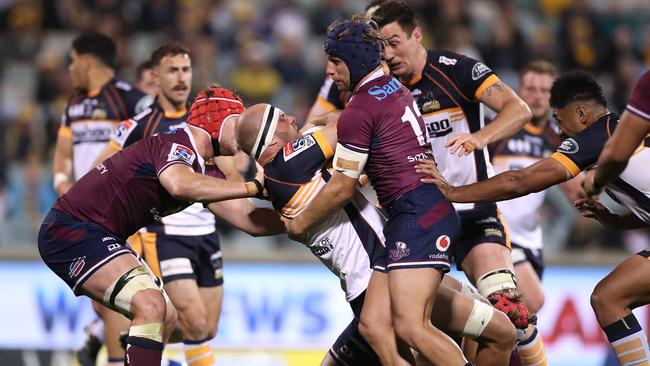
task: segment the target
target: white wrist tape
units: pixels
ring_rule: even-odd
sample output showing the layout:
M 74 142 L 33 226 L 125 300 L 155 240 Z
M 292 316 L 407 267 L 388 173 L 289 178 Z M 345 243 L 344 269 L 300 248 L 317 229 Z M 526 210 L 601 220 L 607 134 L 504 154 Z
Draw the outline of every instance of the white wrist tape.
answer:
M 66 173 L 60 172 L 58 172 L 54 174 L 53 179 L 53 187 L 55 191 L 61 183 L 67 182 L 69 181 L 69 177 Z
M 515 277 L 511 270 L 507 268 L 501 268 L 489 272 L 480 277 L 477 282 L 476 286 L 480 294 L 486 297 L 488 297 L 494 293 L 501 290 L 515 290 L 516 286 Z
M 474 302 L 472 310 L 465 324 L 462 335 L 472 338 L 478 338 L 488 325 L 492 318 L 494 313 L 494 309 L 493 307 L 478 300 L 474 299 Z

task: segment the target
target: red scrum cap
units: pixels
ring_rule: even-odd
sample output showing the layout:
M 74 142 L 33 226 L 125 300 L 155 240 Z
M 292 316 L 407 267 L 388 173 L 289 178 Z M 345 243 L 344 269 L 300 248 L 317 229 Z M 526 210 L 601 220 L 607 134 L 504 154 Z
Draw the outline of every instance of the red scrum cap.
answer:
M 233 92 L 225 88 L 216 86 L 211 86 L 206 89 L 200 91 L 191 104 L 187 121 L 188 124 L 205 130 L 211 137 L 215 156 L 219 156 L 219 145 L 218 141 L 221 134 L 221 129 L 224 121 L 230 117 L 237 116 L 242 113 L 245 109 L 244 105 L 240 97 Z

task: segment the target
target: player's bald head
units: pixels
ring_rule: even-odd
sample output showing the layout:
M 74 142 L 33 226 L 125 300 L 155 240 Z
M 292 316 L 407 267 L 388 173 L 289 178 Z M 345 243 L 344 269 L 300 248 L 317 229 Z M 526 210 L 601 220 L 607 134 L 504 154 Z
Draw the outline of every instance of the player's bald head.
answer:
M 263 123 L 263 119 L 266 109 L 271 105 L 264 103 L 257 104 L 250 107 L 240 114 L 238 122 L 236 126 L 236 139 L 241 150 L 250 155 L 252 149 L 260 129 Z

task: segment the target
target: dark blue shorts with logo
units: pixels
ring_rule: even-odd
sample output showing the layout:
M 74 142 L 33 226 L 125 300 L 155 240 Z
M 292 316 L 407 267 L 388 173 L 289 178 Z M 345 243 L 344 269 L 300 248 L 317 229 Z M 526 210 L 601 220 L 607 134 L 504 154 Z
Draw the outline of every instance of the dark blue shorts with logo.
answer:
M 103 227 L 95 223 L 78 219 L 65 212 L 52 208 L 41 225 L 38 237 L 38 247 L 40 255 L 48 267 L 64 280 L 78 297 L 81 293 L 81 288 L 86 280 L 101 267 L 119 256 L 126 254 L 135 254 L 125 243 Z
M 475 247 L 484 243 L 496 243 L 504 246 L 509 249 L 511 248 L 507 230 L 502 220 L 501 215 L 496 205 L 494 203 L 478 206 L 473 209 L 458 211 L 461 221 L 461 232 L 453 248 L 453 257 L 458 269 L 462 271 L 462 262 L 471 250 Z
M 157 258 L 159 262 L 161 275 L 164 283 L 182 279 L 194 279 L 199 287 L 214 287 L 223 285 L 223 260 L 219 236 L 216 231 L 210 234 L 191 236 L 170 235 L 160 232 L 156 232 L 156 240 Z
M 460 226 L 460 220 L 453 206 L 442 194 L 437 188 L 431 185 L 423 185 L 395 199 L 388 208 L 389 218 L 384 230 L 386 241 L 387 270 L 406 268 L 439 268 L 446 272 L 450 269 L 451 248 L 458 234 Z

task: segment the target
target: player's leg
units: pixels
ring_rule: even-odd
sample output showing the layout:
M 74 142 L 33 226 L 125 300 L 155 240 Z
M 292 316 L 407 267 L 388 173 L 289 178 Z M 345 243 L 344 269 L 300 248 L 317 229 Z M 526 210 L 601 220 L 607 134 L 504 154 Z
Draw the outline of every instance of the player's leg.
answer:
M 459 228 L 459 219 L 452 205 L 435 189 L 429 186 L 421 186 L 393 201 L 389 210 L 390 217 L 384 229 L 388 258 L 388 281 L 393 325 L 397 336 L 403 340 L 430 362 L 437 365 L 462 366 L 468 364 L 456 342 L 431 324 L 432 305 L 435 299 L 444 273 L 449 270 L 449 249 Z
M 214 364 L 214 355 L 209 342 L 212 337 L 211 330 L 216 334 L 216 322 L 219 317 L 214 315 L 220 310 L 220 301 L 221 287 L 216 285 L 215 272 L 210 262 L 210 256 L 202 251 L 203 236 L 188 236 L 164 235 L 159 233 L 157 241 L 158 254 L 160 261 L 160 266 L 166 291 L 178 312 L 179 325 L 183 336 L 185 357 L 189 366 L 202 366 Z M 201 267 L 210 266 L 206 277 L 210 276 L 213 282 L 206 282 L 203 288 Z
M 479 344 L 475 358 L 477 366 L 490 365 L 507 365 L 516 341 L 516 330 L 505 314 L 496 310 L 488 303 L 481 299 L 480 295 L 468 296 L 460 293 L 456 288 L 461 289 L 456 285 L 449 286 L 449 281 L 445 281 L 440 288 L 433 306 L 432 323 L 437 327 L 451 334 L 457 334 L 477 340 Z
M 517 290 L 522 297 L 531 314 L 537 314 L 541 308 L 544 302 L 544 296 L 541 284 L 541 274 L 543 270 L 543 264 L 541 256 L 535 256 L 530 250 L 526 250 L 513 245 L 512 255 L 517 282 Z M 548 362 L 544 346 L 541 335 L 535 326 L 530 324 L 524 337 L 517 345 L 521 366 L 538 365 L 546 365 Z
M 120 366 L 124 364 L 125 350 L 120 341 L 120 336 L 123 332 L 128 331 L 130 324 L 130 320 L 123 315 L 108 308 L 102 305 L 101 316 L 104 322 L 104 341 L 108 357 L 108 362 L 107 366 Z
M 591 295 L 591 304 L 600 325 L 606 334 L 618 358 L 622 365 L 641 365 L 650 363 L 650 352 L 646 335 L 632 312 L 634 308 L 650 303 L 650 251 L 645 250 L 629 258 L 618 266 L 602 280 L 598 284 Z
M 409 349 L 405 344 L 398 351 L 398 347 L 392 322 L 389 292 L 388 291 L 388 274 L 375 270 L 370 279 L 361 311 L 360 317 L 359 331 L 362 336 L 370 345 L 383 365 L 404 365 L 413 364 L 414 360 Z
M 521 338 L 528 326 L 530 316 L 528 310 L 518 294 L 507 231 L 495 206 L 474 209 L 460 212 L 461 222 L 461 237 L 454 249 L 454 254 L 457 264 L 466 274 L 471 283 L 475 285 L 481 295 L 485 297 L 498 309 L 505 312 L 519 331 Z
M 321 366 L 346 366 L 350 365 L 361 366 L 372 366 L 389 365 L 392 363 L 382 363 L 371 347 L 362 336 L 359 330 L 359 320 L 355 317 L 339 336 L 325 356 L 321 363 Z
M 142 266 L 126 243 L 115 238 L 102 227 L 96 224 L 79 220 L 61 211 L 51 210 L 41 227 L 38 238 L 39 250 L 46 264 L 71 287 L 75 294 L 84 294 L 132 318 L 127 351 L 127 364 L 132 365 L 160 365 L 164 337 L 165 322 L 170 328 L 175 321 L 175 311 L 168 308 L 163 294 L 146 268 Z

